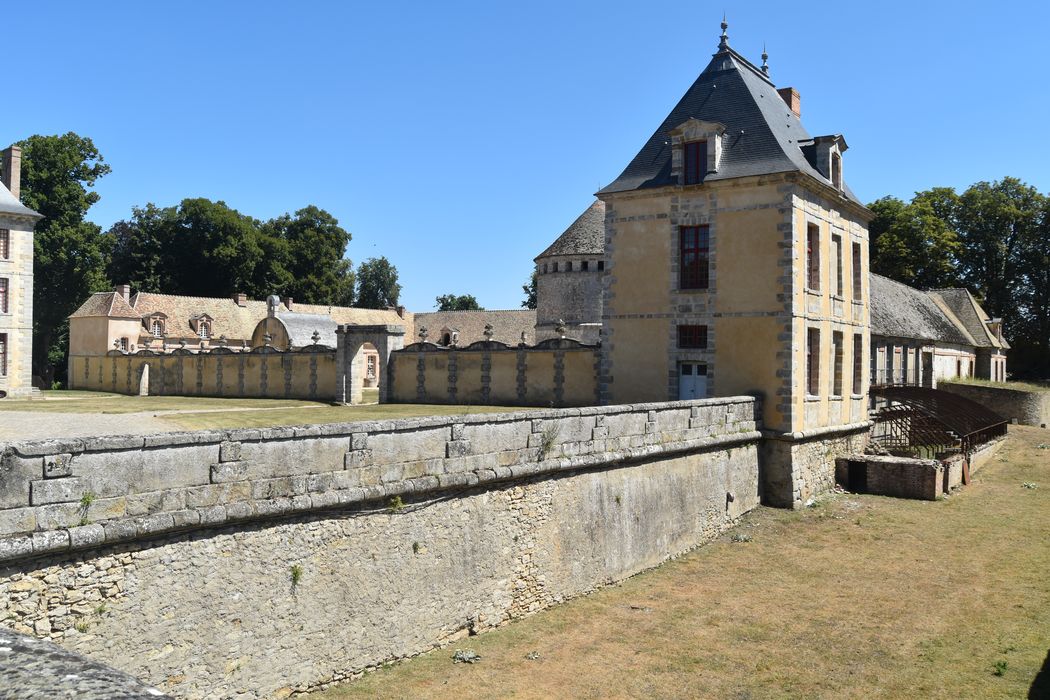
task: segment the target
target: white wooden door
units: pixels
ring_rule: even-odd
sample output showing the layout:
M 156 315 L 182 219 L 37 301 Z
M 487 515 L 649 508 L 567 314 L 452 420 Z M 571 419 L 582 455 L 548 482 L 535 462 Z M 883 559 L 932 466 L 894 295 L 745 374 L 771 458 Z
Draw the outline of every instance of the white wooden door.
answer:
M 707 397 L 707 365 L 700 363 L 684 362 L 680 364 L 679 379 L 679 400 L 703 399 Z

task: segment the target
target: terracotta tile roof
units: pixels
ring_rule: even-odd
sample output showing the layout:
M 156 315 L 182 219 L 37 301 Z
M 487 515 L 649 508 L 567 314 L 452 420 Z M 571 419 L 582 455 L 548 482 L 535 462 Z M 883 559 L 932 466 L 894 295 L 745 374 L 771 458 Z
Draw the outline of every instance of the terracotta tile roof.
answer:
M 519 344 L 522 331 L 526 334 L 526 342 L 532 345 L 535 341 L 536 310 L 521 309 L 519 310 L 496 310 L 429 312 L 414 314 L 414 326 L 410 337 L 406 332 L 405 345 L 417 342 L 419 330 L 424 326 L 428 329 L 428 342 L 439 342 L 441 330 L 445 327 L 459 331 L 458 346 L 463 347 L 477 341 L 485 340 L 484 331 L 486 323 L 493 326 L 493 340 L 515 345 Z
M 123 296 L 115 292 L 102 292 L 93 294 L 68 318 L 94 317 L 106 317 L 126 319 L 141 319 L 141 314 L 137 312 L 124 300 Z

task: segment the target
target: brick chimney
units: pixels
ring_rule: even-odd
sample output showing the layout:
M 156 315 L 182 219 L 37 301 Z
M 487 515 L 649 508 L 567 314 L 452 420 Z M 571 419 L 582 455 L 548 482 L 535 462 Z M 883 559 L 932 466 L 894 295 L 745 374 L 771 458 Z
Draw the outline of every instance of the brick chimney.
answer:
M 125 301 L 130 302 L 130 284 L 125 284 L 121 285 L 114 286 L 114 292 L 118 293 Z
M 21 148 L 13 145 L 0 153 L 0 170 L 2 170 L 2 182 L 16 199 L 20 199 Z
M 246 305 L 247 297 L 245 293 L 241 292 L 236 292 L 232 297 L 236 304 L 241 307 L 245 307 Z
M 787 87 L 776 90 L 784 101 L 789 107 L 796 117 L 801 117 L 800 96 L 798 91 L 792 87 Z
M 288 297 L 284 297 L 282 301 L 289 311 L 292 311 L 293 307 L 293 298 L 289 296 Z
M 404 319 L 406 310 L 404 306 L 400 305 L 396 307 L 396 311 L 399 317 L 403 319 Z

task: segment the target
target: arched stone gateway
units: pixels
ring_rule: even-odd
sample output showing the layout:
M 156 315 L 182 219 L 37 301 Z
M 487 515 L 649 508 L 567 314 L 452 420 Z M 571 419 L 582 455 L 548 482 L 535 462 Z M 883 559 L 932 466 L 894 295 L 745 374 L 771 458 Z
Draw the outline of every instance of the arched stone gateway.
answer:
M 337 344 L 336 353 L 336 381 L 335 402 L 345 404 L 362 404 L 362 391 L 368 374 L 367 359 L 371 345 L 378 353 L 378 360 L 376 370 L 383 375 L 378 383 L 380 403 L 386 403 L 389 383 L 386 374 L 392 352 L 403 348 L 405 331 L 404 327 L 399 325 L 339 325 L 336 331 Z

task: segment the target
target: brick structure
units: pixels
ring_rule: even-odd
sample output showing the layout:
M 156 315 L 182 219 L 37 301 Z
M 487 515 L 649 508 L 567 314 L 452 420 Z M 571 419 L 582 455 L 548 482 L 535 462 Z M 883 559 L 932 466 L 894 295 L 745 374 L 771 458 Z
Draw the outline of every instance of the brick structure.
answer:
M 20 185 L 21 148 L 12 146 L 0 153 L 0 398 L 29 396 L 32 391 L 33 261 L 33 230 L 41 215 L 20 203 Z

